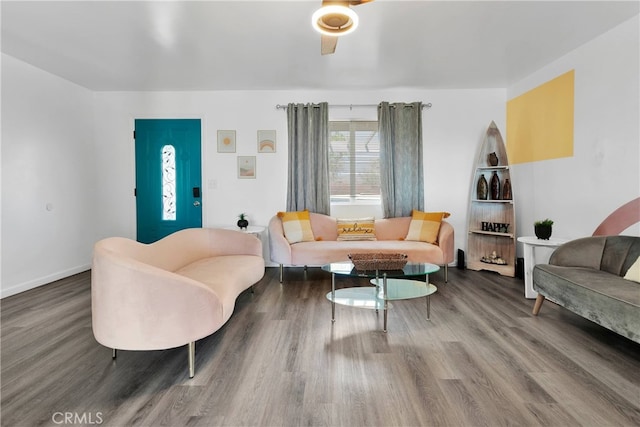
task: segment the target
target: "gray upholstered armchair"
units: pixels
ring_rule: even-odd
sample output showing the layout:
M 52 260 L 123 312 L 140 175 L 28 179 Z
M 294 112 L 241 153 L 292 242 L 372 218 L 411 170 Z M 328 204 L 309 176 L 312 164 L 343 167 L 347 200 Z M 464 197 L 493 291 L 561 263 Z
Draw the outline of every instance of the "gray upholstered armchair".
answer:
M 640 256 L 640 237 L 626 236 L 598 236 L 578 239 L 566 243 L 556 249 L 550 258 L 549 263 L 536 265 L 533 270 L 533 289 L 539 293 L 532 314 L 537 315 L 545 299 L 548 298 L 573 312 L 634 341 L 640 342 L 640 283 L 623 278 Z

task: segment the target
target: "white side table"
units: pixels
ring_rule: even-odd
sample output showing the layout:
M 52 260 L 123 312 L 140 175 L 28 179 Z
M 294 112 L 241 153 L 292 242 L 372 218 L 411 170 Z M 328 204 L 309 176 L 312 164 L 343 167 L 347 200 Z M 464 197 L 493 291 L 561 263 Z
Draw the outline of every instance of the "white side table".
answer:
M 225 229 L 243 232 L 249 234 L 255 235 L 256 237 L 260 238 L 261 233 L 265 232 L 266 227 L 262 226 L 254 226 L 250 225 L 245 229 L 240 229 L 239 227 L 235 226 L 224 227 Z
M 551 238 L 548 240 L 539 239 L 534 236 L 522 236 L 517 239 L 517 241 L 523 243 L 524 252 L 525 274 L 525 298 L 534 299 L 537 297 L 537 293 L 533 289 L 533 279 L 532 274 L 534 265 L 548 262 L 550 256 L 550 252 L 546 251 L 545 257 L 536 260 L 534 248 L 538 247 L 555 248 L 568 241 L 567 239 L 555 238 Z

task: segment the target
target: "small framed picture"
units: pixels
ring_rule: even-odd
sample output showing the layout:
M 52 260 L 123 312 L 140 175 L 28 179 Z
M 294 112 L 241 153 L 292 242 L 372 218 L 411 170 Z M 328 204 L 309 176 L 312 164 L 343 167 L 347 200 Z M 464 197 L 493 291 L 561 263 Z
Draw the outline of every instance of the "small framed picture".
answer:
M 235 130 L 218 130 L 217 135 L 217 151 L 221 153 L 236 153 L 236 134 Z
M 256 156 L 238 156 L 238 179 L 256 179 Z
M 276 130 L 257 130 L 257 149 L 258 153 L 276 153 Z

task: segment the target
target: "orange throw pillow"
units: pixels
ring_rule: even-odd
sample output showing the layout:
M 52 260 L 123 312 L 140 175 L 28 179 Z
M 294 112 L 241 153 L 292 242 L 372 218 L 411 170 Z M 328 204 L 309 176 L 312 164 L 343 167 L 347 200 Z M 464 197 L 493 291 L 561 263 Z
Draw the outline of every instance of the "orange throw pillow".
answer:
M 314 241 L 314 237 L 310 222 L 310 218 L 308 209 L 303 211 L 287 212 L 278 212 L 277 216 L 281 219 L 285 236 L 290 244 L 306 241 Z
M 424 212 L 416 210 L 412 210 L 412 218 L 407 235 L 405 240 L 418 241 L 423 241 L 428 243 L 437 244 L 437 240 L 442 219 L 446 218 L 451 215 L 447 212 Z

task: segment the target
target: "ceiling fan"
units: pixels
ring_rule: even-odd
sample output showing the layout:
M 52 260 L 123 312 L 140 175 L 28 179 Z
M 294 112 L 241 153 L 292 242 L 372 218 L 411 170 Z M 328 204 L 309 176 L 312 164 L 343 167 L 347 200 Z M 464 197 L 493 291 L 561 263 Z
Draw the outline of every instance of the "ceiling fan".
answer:
M 358 27 L 358 16 L 349 6 L 355 6 L 373 1 L 374 0 L 354 0 L 340 1 L 322 0 L 322 7 L 315 12 L 312 17 L 312 25 L 317 31 L 321 33 L 321 54 L 323 55 L 335 53 L 338 37 L 351 33 Z

